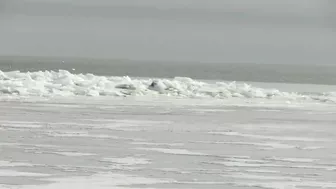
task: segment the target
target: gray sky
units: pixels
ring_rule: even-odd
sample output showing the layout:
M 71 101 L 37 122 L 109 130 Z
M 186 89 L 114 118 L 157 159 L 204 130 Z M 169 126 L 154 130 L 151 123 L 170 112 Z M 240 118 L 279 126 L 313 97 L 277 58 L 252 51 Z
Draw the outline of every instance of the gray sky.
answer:
M 336 38 L 334 32 L 335 18 L 329 0 L 163 0 L 20 0 L 0 0 L 0 55 L 59 56 L 66 56 L 123 59 L 145 60 L 182 61 L 213 62 L 250 62 L 273 63 L 335 63 Z

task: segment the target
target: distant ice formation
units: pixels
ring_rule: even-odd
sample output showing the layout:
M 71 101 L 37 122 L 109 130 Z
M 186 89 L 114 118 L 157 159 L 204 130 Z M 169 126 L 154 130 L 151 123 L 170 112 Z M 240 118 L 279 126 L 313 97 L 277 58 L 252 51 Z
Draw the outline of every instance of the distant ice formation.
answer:
M 276 89 L 267 89 L 259 88 L 246 84 L 241 84 L 234 82 L 229 83 L 221 82 L 215 82 L 211 83 L 197 81 L 189 78 L 180 77 L 176 77 L 172 79 L 132 79 L 128 76 L 122 77 L 114 77 L 98 76 L 91 74 L 73 74 L 65 70 L 61 70 L 57 72 L 53 71 L 23 72 L 18 71 L 6 72 L 0 71 L 0 95 L 35 96 L 51 97 L 56 96 L 126 96 L 162 95 L 173 96 L 188 98 L 215 98 L 219 99 L 224 98 L 260 98 L 265 99 L 278 98 L 286 100 L 307 100 L 332 101 L 332 97 L 336 97 L 334 93 L 322 93 L 318 95 L 313 95 L 296 93 L 282 92 Z

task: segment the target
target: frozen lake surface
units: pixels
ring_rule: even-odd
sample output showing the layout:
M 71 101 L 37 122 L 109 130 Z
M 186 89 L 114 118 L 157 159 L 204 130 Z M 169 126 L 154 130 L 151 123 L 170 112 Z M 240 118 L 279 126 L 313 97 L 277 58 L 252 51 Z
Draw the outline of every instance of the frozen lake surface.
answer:
M 0 189 L 71 188 L 82 188 L 95 189 L 116 188 L 120 189 L 133 188 L 212 188 L 228 188 L 241 189 L 245 188 L 290 189 L 336 188 L 336 127 L 336 109 L 333 105 L 312 103 L 295 103 L 289 104 L 267 100 L 263 103 L 252 99 L 240 100 L 199 100 L 151 98 L 150 100 L 143 97 L 121 98 L 97 98 L 78 97 L 71 99 L 35 100 L 1 100 L 0 105 Z

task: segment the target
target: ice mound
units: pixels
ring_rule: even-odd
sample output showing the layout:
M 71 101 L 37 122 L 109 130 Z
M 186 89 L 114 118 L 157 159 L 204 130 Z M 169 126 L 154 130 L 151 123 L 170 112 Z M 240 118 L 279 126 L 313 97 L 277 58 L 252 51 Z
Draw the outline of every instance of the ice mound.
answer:
M 284 92 L 274 89 L 265 89 L 253 87 L 247 84 L 239 84 L 234 82 L 230 83 L 219 82 L 209 83 L 197 81 L 189 78 L 179 77 L 172 79 L 132 79 L 129 77 L 112 77 L 98 76 L 91 74 L 72 74 L 64 69 L 57 72 L 53 71 L 48 71 L 28 72 L 24 73 L 19 71 L 5 72 L 0 71 L 0 94 L 24 96 L 42 96 L 46 97 L 61 96 L 109 96 L 152 95 L 163 95 L 193 98 L 197 98 L 202 97 L 207 98 L 269 98 L 300 99 L 325 100 L 328 95 L 323 98 L 319 98 L 301 94 Z

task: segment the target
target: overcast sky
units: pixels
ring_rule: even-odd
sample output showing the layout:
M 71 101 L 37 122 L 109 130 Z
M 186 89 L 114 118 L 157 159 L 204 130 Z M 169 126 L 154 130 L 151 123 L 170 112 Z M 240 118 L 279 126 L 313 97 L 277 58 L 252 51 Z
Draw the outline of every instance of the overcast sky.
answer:
M 335 18 L 333 10 L 335 6 L 335 0 L 0 0 L 0 55 L 59 56 L 86 57 L 120 59 L 147 60 L 211 62 L 249 62 L 272 63 L 331 63 L 336 62 L 336 51 Z

